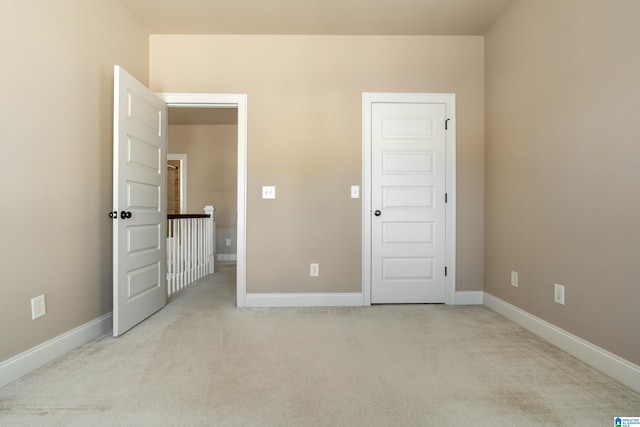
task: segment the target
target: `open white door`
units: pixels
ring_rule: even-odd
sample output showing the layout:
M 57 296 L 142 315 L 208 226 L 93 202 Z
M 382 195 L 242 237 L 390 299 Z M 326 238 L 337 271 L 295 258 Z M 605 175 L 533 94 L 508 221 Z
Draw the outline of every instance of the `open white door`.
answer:
M 167 110 L 166 103 L 120 67 L 114 66 L 114 169 L 113 224 L 113 336 L 119 336 L 165 306 L 167 298 L 166 273 L 166 192 L 163 188 L 166 184 Z

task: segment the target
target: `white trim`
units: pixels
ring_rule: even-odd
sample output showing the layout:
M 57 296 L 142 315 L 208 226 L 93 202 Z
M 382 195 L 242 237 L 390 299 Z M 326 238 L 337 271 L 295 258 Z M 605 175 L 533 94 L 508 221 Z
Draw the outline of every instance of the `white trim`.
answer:
M 372 103 L 378 102 L 417 103 L 440 103 L 445 104 L 446 117 L 449 119 L 448 130 L 445 135 L 446 141 L 446 192 L 448 196 L 448 202 L 446 206 L 446 235 L 445 264 L 448 268 L 448 274 L 445 278 L 445 304 L 455 304 L 456 264 L 456 117 L 455 94 L 379 93 L 362 93 L 362 100 L 362 187 L 362 291 L 363 298 L 362 305 L 366 306 L 371 305 L 371 210 L 371 138 L 371 119 Z
M 96 319 L 67 332 L 0 363 L 0 388 L 9 384 L 45 365 L 80 346 L 88 343 L 103 335 L 111 334 L 113 317 L 111 312 Z
M 217 256 L 217 260 L 220 261 L 237 261 L 237 256 L 234 252 L 234 254 L 224 254 L 218 253 Z
M 635 391 L 640 394 L 640 367 L 610 352 L 564 330 L 486 292 L 483 297 L 484 305 L 503 316 L 553 344 L 563 350 Z
M 363 297 L 361 293 L 247 293 L 245 301 L 247 307 L 313 307 L 336 306 L 362 306 L 362 299 Z
M 187 160 L 187 154 L 173 154 L 167 153 L 167 162 L 170 160 L 179 160 L 180 162 L 179 170 L 180 188 L 180 213 L 183 214 L 187 213 Z
M 483 305 L 483 299 L 484 291 L 456 291 L 455 296 L 455 305 Z
M 161 98 L 170 106 L 184 106 L 208 108 L 238 107 L 237 153 L 238 168 L 237 185 L 237 261 L 236 301 L 237 307 L 244 307 L 246 294 L 246 244 L 247 170 L 247 94 L 209 94 L 187 93 L 162 93 L 157 95 Z

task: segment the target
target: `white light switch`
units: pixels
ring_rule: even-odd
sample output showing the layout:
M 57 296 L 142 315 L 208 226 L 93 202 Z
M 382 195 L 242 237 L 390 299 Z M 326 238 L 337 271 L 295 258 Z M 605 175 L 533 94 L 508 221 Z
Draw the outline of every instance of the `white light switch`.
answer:
M 262 189 L 262 198 L 265 199 L 275 199 L 276 197 L 276 190 L 275 186 L 263 186 Z
M 356 199 L 360 197 L 359 192 L 359 186 L 356 185 L 352 185 L 351 188 L 351 198 L 352 198 Z

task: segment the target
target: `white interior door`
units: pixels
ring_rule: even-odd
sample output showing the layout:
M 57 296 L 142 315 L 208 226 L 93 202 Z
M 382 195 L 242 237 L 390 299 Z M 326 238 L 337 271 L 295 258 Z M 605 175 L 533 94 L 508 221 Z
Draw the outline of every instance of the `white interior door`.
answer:
M 445 193 L 446 189 L 445 104 L 433 103 L 386 103 L 378 102 L 371 105 L 371 252 L 371 303 L 444 303 L 446 291 L 445 279 L 446 219 Z
M 166 190 L 167 109 L 165 102 L 117 65 L 114 70 L 114 164 L 113 230 L 113 336 L 119 336 L 163 307 L 167 299 L 166 274 Z

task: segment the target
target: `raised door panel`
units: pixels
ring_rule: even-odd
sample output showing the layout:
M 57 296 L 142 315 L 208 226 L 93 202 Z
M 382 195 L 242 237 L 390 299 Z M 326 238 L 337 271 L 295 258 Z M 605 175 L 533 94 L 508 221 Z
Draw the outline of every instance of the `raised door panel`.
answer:
M 163 307 L 167 300 L 166 283 L 166 193 L 163 189 L 166 185 L 166 104 L 120 67 L 115 67 L 114 114 L 114 210 L 131 214 L 124 219 L 119 215 L 114 224 L 114 336 L 120 335 Z

